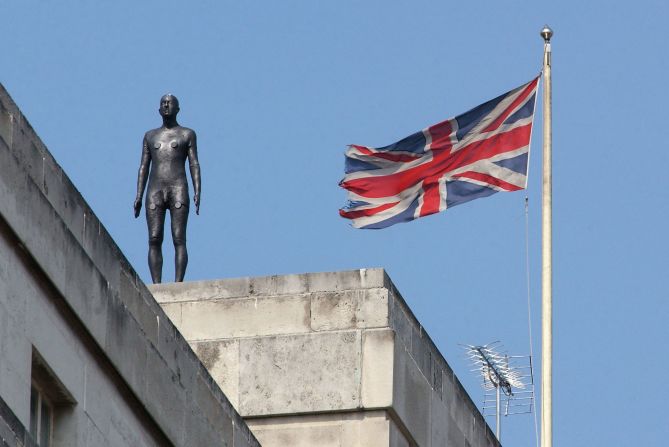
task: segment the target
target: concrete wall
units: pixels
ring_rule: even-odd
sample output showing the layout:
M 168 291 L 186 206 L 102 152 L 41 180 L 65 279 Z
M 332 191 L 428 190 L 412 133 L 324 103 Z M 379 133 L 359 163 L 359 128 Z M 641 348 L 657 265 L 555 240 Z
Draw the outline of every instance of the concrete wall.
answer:
M 4 89 L 0 85 L 0 435 L 7 446 L 32 445 L 28 435 L 30 385 L 35 355 L 39 356 L 70 400 L 56 410 L 55 446 L 259 446 L 257 441 L 183 338 L 155 301 L 92 211 L 44 146 Z
M 253 432 L 264 446 L 307 447 L 409 447 L 408 442 L 386 410 L 376 410 L 325 414 L 279 417 L 255 418 L 250 421 Z
M 150 289 L 218 382 L 265 447 L 298 445 L 306 439 L 320 439 L 315 445 L 358 446 L 498 446 L 496 439 L 446 362 L 382 269 L 364 269 L 349 272 L 321 273 L 154 285 Z M 356 444 L 351 441 L 351 433 L 358 433 Z

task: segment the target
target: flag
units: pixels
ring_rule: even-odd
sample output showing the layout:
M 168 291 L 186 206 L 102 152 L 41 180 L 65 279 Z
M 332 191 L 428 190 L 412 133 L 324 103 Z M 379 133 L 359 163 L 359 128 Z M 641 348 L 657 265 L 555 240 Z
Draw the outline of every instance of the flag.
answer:
M 339 185 L 348 191 L 348 204 L 340 210 L 340 216 L 351 220 L 355 228 L 379 229 L 439 212 L 459 204 L 500 191 L 514 191 L 526 188 L 530 138 L 539 76 L 528 83 L 476 107 L 470 111 L 427 128 L 388 146 L 377 148 L 353 145 L 346 150 L 345 175 Z

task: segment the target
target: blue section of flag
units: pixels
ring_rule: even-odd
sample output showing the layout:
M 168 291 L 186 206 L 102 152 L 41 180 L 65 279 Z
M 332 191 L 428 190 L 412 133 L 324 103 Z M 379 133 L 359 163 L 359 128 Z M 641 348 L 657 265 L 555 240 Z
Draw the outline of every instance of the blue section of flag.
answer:
M 516 157 L 501 160 L 494 162 L 498 166 L 506 168 L 518 173 L 523 174 L 527 173 L 527 168 L 529 155 L 527 152 Z
M 376 149 L 380 152 L 401 151 L 405 152 L 420 153 L 424 152 L 426 143 L 425 137 L 422 132 L 417 132 L 401 140 L 396 143 L 383 147 Z
M 364 201 L 349 201 L 347 205 L 349 207 L 356 207 L 365 206 L 369 205 L 369 203 Z
M 447 206 L 450 207 L 472 200 L 488 196 L 493 194 L 498 191 L 488 187 L 463 181 L 454 181 L 446 183 L 446 198 Z
M 515 123 L 516 121 L 530 117 L 534 113 L 535 95 L 533 94 L 530 100 L 522 107 L 512 115 L 505 121 L 505 124 Z
M 366 162 L 360 160 L 347 158 L 345 162 L 345 173 L 349 173 L 370 170 L 379 168 L 374 164 Z
M 471 130 L 499 104 L 505 97 L 505 94 L 476 107 L 471 110 L 460 115 L 454 118 L 458 124 L 458 130 L 456 134 L 458 140 L 462 140 L 467 133 Z

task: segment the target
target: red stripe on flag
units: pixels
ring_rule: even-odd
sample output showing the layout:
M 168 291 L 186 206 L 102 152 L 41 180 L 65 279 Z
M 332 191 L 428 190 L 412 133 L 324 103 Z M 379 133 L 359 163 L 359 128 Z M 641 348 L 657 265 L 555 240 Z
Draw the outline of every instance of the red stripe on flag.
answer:
M 435 176 L 423 181 L 423 188 L 424 192 L 423 197 L 423 203 L 420 210 L 420 217 L 426 216 L 432 214 L 439 212 L 440 201 L 439 182 L 439 177 Z
M 339 210 L 340 216 L 346 218 L 351 219 L 355 219 L 361 217 L 367 217 L 372 216 L 392 207 L 400 202 L 394 202 L 392 203 L 384 204 L 374 208 L 370 208 L 366 209 L 351 211 L 346 211 L 342 209 Z
M 452 120 L 449 119 L 438 124 L 429 127 L 428 131 L 431 137 L 430 149 L 449 149 L 452 147 L 452 143 L 451 139 L 453 132 Z
M 455 152 L 441 163 L 440 162 L 444 173 L 482 160 L 488 159 L 501 154 L 515 150 L 528 145 L 531 134 L 531 123 L 493 136 L 486 139 L 471 143 Z
M 467 178 L 485 183 L 496 186 L 505 190 L 506 191 L 516 191 L 525 189 L 517 186 L 492 176 L 478 172 L 472 171 L 467 171 L 453 176 L 455 178 Z
M 520 95 L 507 108 L 501 115 L 483 130 L 480 132 L 489 132 L 494 130 L 498 128 L 511 114 L 518 105 L 525 101 L 530 94 L 535 88 L 538 81 L 538 77 L 534 81 L 530 82 Z

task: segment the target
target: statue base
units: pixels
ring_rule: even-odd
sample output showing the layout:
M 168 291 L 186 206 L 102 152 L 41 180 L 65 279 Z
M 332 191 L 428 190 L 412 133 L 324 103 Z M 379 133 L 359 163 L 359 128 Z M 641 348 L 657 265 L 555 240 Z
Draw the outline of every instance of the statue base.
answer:
M 381 447 L 470 445 L 476 447 L 499 446 L 494 435 L 448 365 L 382 268 L 351 271 L 152 285 L 150 290 L 184 336 L 264 447 L 307 446 Z

